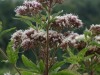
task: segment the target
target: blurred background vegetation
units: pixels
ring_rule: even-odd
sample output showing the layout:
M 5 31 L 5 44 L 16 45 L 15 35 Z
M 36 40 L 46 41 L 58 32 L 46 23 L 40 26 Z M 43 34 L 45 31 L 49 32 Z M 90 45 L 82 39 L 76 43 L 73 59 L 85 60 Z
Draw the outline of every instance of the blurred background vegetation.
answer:
M 72 13 L 79 16 L 79 17 L 84 23 L 84 27 L 78 30 L 76 30 L 80 33 L 82 33 L 85 28 L 87 28 L 92 24 L 100 24 L 100 0 L 65 0 L 65 1 L 62 5 L 58 5 L 54 8 L 53 12 L 55 13 L 61 10 L 64 10 L 64 14 L 68 13 Z M 17 20 L 12 19 L 15 17 L 15 13 L 14 11 L 16 7 L 22 4 L 23 0 L 0 0 L 0 22 L 1 20 L 3 24 L 2 24 L 3 26 L 3 30 L 10 29 L 8 28 L 16 27 L 16 30 L 22 29 L 22 28 L 24 29 L 28 27 L 23 23 Z M 3 48 L 1 49 L 5 50 L 7 45 L 10 40 L 11 34 L 16 31 L 13 31 L 3 36 L 0 40 L 0 48 Z M 0 67 L 2 69 L 4 66 L 2 64 L 6 65 L 4 63 L 0 62 Z M 1 62 L 1 59 L 3 59 L 0 53 L 0 60 Z M 0 71 L 1 72 L 1 70 Z M 1 73 L 0 74 L 1 75 Z

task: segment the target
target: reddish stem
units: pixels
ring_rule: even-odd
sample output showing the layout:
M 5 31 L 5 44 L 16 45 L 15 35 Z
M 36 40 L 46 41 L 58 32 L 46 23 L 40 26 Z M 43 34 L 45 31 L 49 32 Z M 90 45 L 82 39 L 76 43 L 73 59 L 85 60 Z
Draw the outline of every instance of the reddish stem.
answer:
M 49 47 L 49 41 L 48 37 L 49 39 L 48 30 L 48 26 L 47 29 L 47 37 L 46 50 L 46 67 L 45 65 L 46 68 L 45 75 L 48 75 L 48 55 L 49 51 L 48 53 Z
M 90 75 L 94 75 L 94 71 L 92 70 L 90 73 Z

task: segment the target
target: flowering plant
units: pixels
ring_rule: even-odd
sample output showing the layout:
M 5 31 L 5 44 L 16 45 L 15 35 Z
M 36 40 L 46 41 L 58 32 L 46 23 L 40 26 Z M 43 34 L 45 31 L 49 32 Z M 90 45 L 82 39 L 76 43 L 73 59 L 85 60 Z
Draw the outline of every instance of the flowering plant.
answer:
M 11 40 L 8 45 L 6 52 L 6 55 L 1 49 L 1 52 L 5 57 L 8 61 L 10 63 L 13 65 L 17 72 L 16 75 L 80 75 L 86 73 L 90 75 L 96 75 L 100 73 L 99 67 L 100 65 L 100 49 L 100 25 L 93 25 L 89 28 L 91 29 L 86 29 L 83 34 L 79 34 L 72 31 L 72 30 L 80 28 L 83 26 L 83 22 L 80 20 L 78 16 L 71 14 L 65 14 L 62 16 L 59 15 L 64 11 L 61 11 L 57 13 L 52 14 L 53 7 L 57 4 L 62 4 L 63 0 L 32 0 L 34 1 L 28 0 L 30 1 L 23 1 L 25 2 L 21 5 L 23 6 L 18 6 L 15 10 L 17 18 L 14 18 L 25 22 L 29 27 L 29 28 L 25 30 L 19 30 L 14 33 L 11 38 Z M 21 59 L 22 57 L 22 61 L 26 68 L 18 68 L 16 64 L 19 56 L 17 55 L 20 53 L 22 54 Z M 33 57 L 37 58 L 36 59 L 36 62 L 34 62 L 29 58 L 24 55 L 24 52 L 27 52 L 25 51 L 29 52 L 29 51 L 33 53 Z M 57 53 L 60 49 L 63 53 L 62 56 L 62 60 L 60 60 L 59 62 Z M 66 64 L 66 63 L 70 63 L 69 67 L 61 67 Z M 8 74 L 3 74 L 5 75 L 9 75 L 10 73 Z M 22 48 L 24 50 L 19 50 Z

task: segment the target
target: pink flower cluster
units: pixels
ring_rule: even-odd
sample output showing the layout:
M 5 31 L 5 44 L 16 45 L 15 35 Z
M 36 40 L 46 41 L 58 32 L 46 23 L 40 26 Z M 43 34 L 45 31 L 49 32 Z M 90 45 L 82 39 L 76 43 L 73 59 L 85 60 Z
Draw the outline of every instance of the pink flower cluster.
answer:
M 24 49 L 28 49 L 35 48 L 39 46 L 43 46 L 42 47 L 44 46 L 45 47 L 47 39 L 47 36 L 46 31 L 42 30 L 35 30 L 31 28 L 29 29 L 28 29 L 24 31 L 20 30 L 15 32 L 12 36 L 11 40 L 14 41 L 14 48 L 18 47 L 19 46 L 23 47 Z M 49 42 L 50 40 L 49 46 L 56 46 L 53 44 L 55 44 L 59 45 L 61 42 L 63 38 L 62 34 L 58 33 L 55 31 L 49 30 Z
M 25 31 L 19 30 L 15 32 L 12 36 L 11 40 L 14 41 L 14 48 L 17 48 L 19 46 L 25 49 L 25 50 L 30 49 L 40 48 L 43 49 L 46 47 L 47 38 L 47 34 L 45 30 L 36 30 L 32 28 L 26 30 Z M 58 32 L 53 30 L 49 30 L 49 39 L 48 37 L 49 41 L 49 49 L 54 48 L 56 47 L 54 46 L 56 46 L 64 50 L 65 49 L 69 46 L 75 48 L 79 50 L 81 50 L 86 47 L 87 44 L 85 40 L 85 35 L 83 34 L 79 35 L 78 33 L 71 32 L 67 32 L 63 34 L 62 33 L 58 33 Z M 87 39 L 90 39 L 92 40 L 90 41 L 94 41 L 98 44 L 100 44 L 100 34 L 97 35 L 92 37 L 92 39 L 91 38 L 91 36 L 87 36 Z M 87 53 L 88 55 L 88 52 L 92 53 L 96 52 L 100 53 L 99 49 L 98 51 L 99 47 L 93 46 L 93 49 L 90 45 L 89 48 L 89 52 L 88 50 Z M 98 26 L 96 24 L 95 26 L 91 26 L 95 28 L 96 27 Z M 90 28 L 91 30 L 91 27 Z
M 91 25 L 90 30 L 91 32 L 92 30 L 92 34 L 96 35 L 100 34 L 100 25 L 96 24 L 97 25 Z
M 40 3 L 36 1 L 25 1 L 22 6 L 19 6 L 15 9 L 16 15 L 31 15 L 39 13 L 42 9 L 42 7 L 41 3 Z
M 67 14 L 62 16 L 57 16 L 55 21 L 51 24 L 52 27 L 56 27 L 56 28 L 60 29 L 63 28 L 61 29 L 66 28 L 79 28 L 83 26 L 83 22 L 78 18 L 78 16 L 71 14 Z

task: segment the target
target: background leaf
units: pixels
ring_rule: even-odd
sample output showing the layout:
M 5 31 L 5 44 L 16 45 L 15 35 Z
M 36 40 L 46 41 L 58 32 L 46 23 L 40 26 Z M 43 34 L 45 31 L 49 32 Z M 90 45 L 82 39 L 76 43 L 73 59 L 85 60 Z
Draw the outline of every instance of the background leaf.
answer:
M 54 70 L 58 69 L 59 70 L 63 64 L 64 65 L 65 63 L 64 61 L 61 61 L 61 62 L 57 62 L 50 68 L 49 72 L 55 71 Z M 58 68 L 59 68 L 59 69 Z
M 45 65 L 43 61 L 41 59 L 38 65 L 39 68 L 41 73 L 44 73 L 45 67 Z
M 27 56 L 22 55 L 22 60 L 25 66 L 29 68 L 32 68 L 34 72 L 37 72 L 35 73 L 39 72 L 39 69 L 35 63 L 34 63 L 26 57 Z
M 10 42 L 9 43 L 7 47 L 6 54 L 7 52 L 8 61 L 13 64 L 15 64 L 17 62 L 18 56 L 18 50 L 13 50 L 12 45 L 13 47 L 13 42 L 12 41 Z
M 2 22 L 0 20 L 0 32 L 2 29 Z
M 51 75 L 80 75 L 78 72 L 69 70 L 64 70 L 60 71 L 57 73 Z
M 7 34 L 9 34 L 7 33 L 15 29 L 15 28 L 16 27 L 5 30 L 1 32 L 0 33 L 0 39 L 3 35 Z

